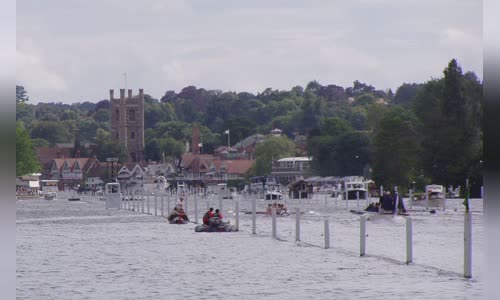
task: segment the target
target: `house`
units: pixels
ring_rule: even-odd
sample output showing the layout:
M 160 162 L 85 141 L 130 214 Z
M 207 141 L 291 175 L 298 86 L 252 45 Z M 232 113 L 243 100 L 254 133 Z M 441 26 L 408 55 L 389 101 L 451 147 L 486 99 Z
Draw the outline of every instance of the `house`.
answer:
M 271 172 L 271 176 L 275 177 L 280 183 L 286 183 L 295 182 L 309 175 L 310 171 L 310 166 L 312 159 L 311 157 L 286 157 L 273 162 Z
M 92 169 L 97 168 L 101 168 L 101 163 L 95 158 L 57 158 L 52 160 L 51 167 L 49 173 L 49 179 L 59 180 L 62 185 L 75 186 L 79 184 L 85 184 L 84 180 L 89 174 Z
M 242 158 L 251 159 L 253 159 L 255 151 L 256 146 L 260 143 L 264 143 L 265 135 L 259 134 L 254 134 L 240 141 L 232 147 L 236 149 Z

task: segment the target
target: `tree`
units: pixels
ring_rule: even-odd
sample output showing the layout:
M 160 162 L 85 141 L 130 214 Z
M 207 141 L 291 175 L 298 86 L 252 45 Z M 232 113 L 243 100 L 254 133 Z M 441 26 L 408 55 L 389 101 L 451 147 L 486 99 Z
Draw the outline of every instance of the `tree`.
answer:
M 375 133 L 374 142 L 374 160 L 373 177 L 376 183 L 387 187 L 398 186 L 407 187 L 417 173 L 417 167 L 419 148 L 419 124 L 418 120 L 412 112 L 401 107 L 397 106 L 392 108 L 383 116 Z
M 423 84 L 411 83 L 403 83 L 396 91 L 396 93 L 392 102 L 390 103 L 397 105 L 407 105 L 411 103 L 416 96 L 418 92 L 423 86 Z
M 265 139 L 264 143 L 258 144 L 255 150 L 256 163 L 255 164 L 255 176 L 265 176 L 271 173 L 271 164 L 273 160 L 277 160 L 281 158 L 289 156 L 293 156 L 295 151 L 295 145 L 291 140 L 284 136 L 278 137 L 274 137 L 272 136 Z
M 28 98 L 27 92 L 23 86 L 17 85 L 16 86 L 16 103 L 24 103 L 28 101 L 29 101 L 29 96 Z
M 34 152 L 32 142 L 27 131 L 26 131 L 22 122 L 16 122 L 16 176 L 19 176 L 31 173 L 40 171 L 41 169 L 40 163 L 38 161 Z

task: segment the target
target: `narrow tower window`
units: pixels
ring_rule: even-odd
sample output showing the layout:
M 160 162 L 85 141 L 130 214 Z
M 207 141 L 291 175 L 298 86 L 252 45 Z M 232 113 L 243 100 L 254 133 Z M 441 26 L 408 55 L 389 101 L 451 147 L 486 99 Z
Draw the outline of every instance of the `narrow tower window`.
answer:
M 135 111 L 134 109 L 130 109 L 129 112 L 129 120 L 131 121 L 135 121 Z
M 130 139 L 135 139 L 135 133 L 133 130 L 130 134 Z
M 115 118 L 118 122 L 120 118 L 119 115 L 119 111 L 117 108 L 115 111 Z

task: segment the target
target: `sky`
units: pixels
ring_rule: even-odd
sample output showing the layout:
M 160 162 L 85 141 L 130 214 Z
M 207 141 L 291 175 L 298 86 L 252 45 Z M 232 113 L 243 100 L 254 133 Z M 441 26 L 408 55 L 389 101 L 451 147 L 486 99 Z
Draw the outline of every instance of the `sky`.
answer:
M 482 0 L 413 0 L 409 1 L 391 0 L 312 1 L 304 0 L 271 1 L 265 0 L 242 1 L 122 0 L 85 1 L 81 0 L 17 0 L 17 46 L 16 50 L 17 84 L 26 87 L 31 103 L 46 102 L 70 103 L 88 101 L 95 102 L 109 98 L 109 89 L 132 88 L 135 95 L 140 87 L 154 98 L 160 99 L 168 90 L 179 91 L 186 86 L 227 91 L 260 93 L 267 88 L 288 90 L 297 85 L 305 87 L 309 81 L 315 80 L 324 85 L 333 84 L 349 88 L 356 79 L 378 88 L 395 90 L 403 83 L 422 83 L 434 78 L 441 78 L 445 67 L 452 58 L 456 58 L 464 71 L 472 71 L 483 79 L 483 15 Z

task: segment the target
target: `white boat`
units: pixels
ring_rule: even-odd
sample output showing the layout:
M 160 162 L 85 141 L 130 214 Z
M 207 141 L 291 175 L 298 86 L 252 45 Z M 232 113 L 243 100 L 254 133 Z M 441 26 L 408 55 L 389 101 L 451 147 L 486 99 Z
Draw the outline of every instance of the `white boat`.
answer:
M 276 190 L 267 190 L 265 194 L 265 200 L 281 200 L 283 199 L 283 195 L 280 191 Z
M 330 184 L 322 184 L 324 185 L 320 186 L 317 192 L 319 194 L 326 194 L 332 196 L 333 196 L 336 190 L 334 186 Z
M 431 184 L 426 186 L 426 191 L 423 197 L 417 199 L 412 203 L 415 205 L 432 207 L 436 207 L 445 208 L 446 202 L 446 195 L 444 186 L 435 184 Z
M 343 188 L 340 192 L 342 199 L 346 199 L 346 192 L 348 200 L 354 200 L 358 199 L 366 199 L 368 195 L 367 188 L 367 183 L 362 177 L 356 176 L 343 177 Z
M 57 195 L 56 192 L 46 192 L 44 195 L 44 199 L 47 200 L 53 200 L 55 199 Z

